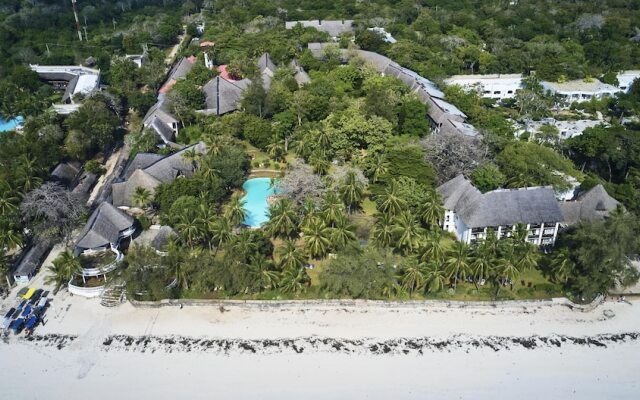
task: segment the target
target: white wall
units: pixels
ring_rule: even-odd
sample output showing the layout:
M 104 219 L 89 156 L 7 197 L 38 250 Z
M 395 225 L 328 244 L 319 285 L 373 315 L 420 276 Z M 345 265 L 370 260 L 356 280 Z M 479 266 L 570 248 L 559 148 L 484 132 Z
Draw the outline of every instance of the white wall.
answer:
M 469 91 L 473 90 L 477 90 L 479 95 L 483 97 L 497 99 L 513 98 L 517 90 L 522 87 L 522 76 L 518 74 L 511 74 L 507 75 L 457 75 L 445 80 L 446 85 L 458 85 Z

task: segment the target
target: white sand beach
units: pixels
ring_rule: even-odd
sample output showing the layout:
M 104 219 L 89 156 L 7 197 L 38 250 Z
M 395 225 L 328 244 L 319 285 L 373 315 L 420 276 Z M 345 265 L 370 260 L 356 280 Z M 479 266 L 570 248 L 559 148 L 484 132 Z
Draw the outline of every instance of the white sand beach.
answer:
M 137 308 L 128 303 L 115 308 L 102 308 L 98 301 L 69 296 L 65 291 L 54 298 L 46 326 L 40 326 L 33 341 L 10 335 L 0 342 L 0 380 L 3 398 L 66 399 L 84 398 L 101 399 L 251 398 L 268 399 L 309 398 L 335 399 L 350 398 L 387 399 L 424 398 L 431 393 L 435 398 L 490 399 L 513 397 L 524 399 L 636 399 L 640 383 L 637 372 L 640 365 L 640 303 L 607 302 L 591 312 L 578 312 L 561 305 L 495 308 L 491 307 L 382 307 L 363 304 L 342 307 L 309 305 L 254 308 L 200 306 Z

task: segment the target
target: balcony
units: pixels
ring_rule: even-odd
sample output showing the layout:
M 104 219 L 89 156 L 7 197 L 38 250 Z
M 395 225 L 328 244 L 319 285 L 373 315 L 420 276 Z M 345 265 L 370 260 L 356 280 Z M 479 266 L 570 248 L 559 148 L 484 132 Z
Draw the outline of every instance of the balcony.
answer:
M 68 283 L 68 289 L 70 293 L 76 295 L 89 298 L 99 297 L 104 291 L 106 283 L 103 279 L 93 277 L 85 282 L 75 277 Z
M 82 276 L 87 277 L 93 277 L 106 274 L 116 269 L 124 257 L 122 253 L 112 249 L 99 252 L 95 252 L 91 254 L 83 254 L 79 257 L 82 267 Z

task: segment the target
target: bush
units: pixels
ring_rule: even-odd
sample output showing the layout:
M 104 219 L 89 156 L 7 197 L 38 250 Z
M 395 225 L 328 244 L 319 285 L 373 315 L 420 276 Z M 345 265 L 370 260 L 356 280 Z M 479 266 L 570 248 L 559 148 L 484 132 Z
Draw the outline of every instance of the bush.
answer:
M 94 160 L 90 160 L 85 163 L 84 167 L 85 171 L 96 175 L 100 175 L 106 172 L 106 170 L 101 164 Z
M 148 230 L 152 224 L 151 220 L 145 215 L 141 215 L 137 220 L 142 230 Z

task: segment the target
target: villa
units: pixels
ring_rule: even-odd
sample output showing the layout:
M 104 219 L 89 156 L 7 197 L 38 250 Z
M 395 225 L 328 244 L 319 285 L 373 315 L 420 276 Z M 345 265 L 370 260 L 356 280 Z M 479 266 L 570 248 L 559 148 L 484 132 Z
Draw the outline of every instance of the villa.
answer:
M 264 90 L 268 91 L 271 85 L 271 82 L 274 75 L 278 68 L 273 62 L 269 53 L 265 53 L 258 59 L 258 69 L 262 77 Z
M 344 33 L 354 33 L 353 20 L 326 20 L 324 21 L 319 19 L 317 20 L 295 21 L 289 21 L 285 22 L 285 28 L 288 30 L 292 29 L 298 25 L 298 24 L 306 28 L 311 27 L 319 31 L 327 33 L 335 40 Z
M 71 293 L 86 297 L 96 297 L 102 294 L 107 279 L 107 275 L 117 268 L 124 256 L 119 249 L 121 241 L 132 236 L 135 231 L 134 219 L 107 202 L 102 202 L 91 215 L 87 223 L 76 241 L 74 253 L 80 260 L 82 267 L 81 272 L 72 278 L 68 285 L 68 289 Z
M 170 90 L 177 81 L 184 78 L 191 70 L 197 59 L 193 56 L 182 58 L 172 69 L 169 74 L 168 78 L 164 85 L 159 89 L 159 94 L 165 94 L 170 91 Z
M 205 84 L 203 88 L 206 99 L 206 109 L 198 111 L 202 113 L 212 115 L 222 115 L 239 109 L 244 92 L 252 81 L 245 79 L 234 81 L 225 79 L 221 76 L 217 76 Z
M 168 102 L 163 98 L 158 101 L 155 105 L 150 108 L 143 119 L 142 123 L 144 128 L 151 129 L 162 142 L 166 144 L 172 144 L 178 134 L 179 128 L 179 120 L 170 112 Z
M 628 92 L 634 80 L 640 78 L 640 70 L 629 70 L 620 72 L 617 76 L 618 84 L 618 88 L 623 92 Z
M 168 156 L 164 156 L 156 154 L 144 153 L 137 154 L 136 156 L 127 166 L 123 174 L 123 179 L 119 182 L 112 184 L 112 202 L 115 207 L 126 209 L 134 206 L 132 197 L 138 187 L 144 188 L 152 194 L 155 192 L 155 188 L 161 184 L 170 182 L 181 176 L 191 176 L 194 171 L 194 167 L 193 163 L 183 157 L 186 152 L 193 149 L 200 154 L 205 153 L 205 146 L 201 141 L 200 143 L 190 146 Z
M 560 202 L 559 205 L 564 217 L 563 220 L 563 225 L 572 225 L 582 221 L 595 221 L 604 219 L 613 211 L 617 209 L 620 203 L 609 195 L 601 184 L 599 184 L 587 191 L 579 194 L 573 201 Z
M 64 89 L 64 93 L 62 99 L 62 104 L 54 105 L 56 112 L 60 114 L 69 114 L 75 111 L 81 106 L 78 99 L 100 89 L 100 70 L 90 68 L 83 66 L 44 66 L 31 64 L 30 69 L 38 74 L 39 78 L 51 85 L 56 89 Z
M 519 189 L 501 189 L 488 192 L 483 194 L 468 180 L 464 176 L 460 175 L 438 187 L 437 191 L 442 197 L 444 202 L 445 214 L 442 226 L 444 230 L 454 233 L 458 240 L 469 243 L 485 238 L 489 229 L 493 230 L 498 238 L 511 236 L 515 231 L 517 224 L 525 224 L 528 231 L 527 241 L 536 245 L 550 245 L 555 242 L 560 225 L 564 218 L 553 191 L 552 187 L 534 187 Z
M 544 90 L 559 97 L 561 101 L 558 105 L 562 107 L 567 107 L 574 102 L 579 102 L 588 101 L 593 98 L 600 99 L 604 97 L 612 96 L 621 91 L 617 87 L 603 83 L 596 79 L 592 79 L 588 81 L 584 80 L 575 80 L 561 83 L 541 81 Z
M 304 69 L 303 67 L 298 64 L 297 60 L 293 59 L 290 64 L 290 68 L 292 68 L 294 72 L 294 78 L 300 87 L 301 87 L 311 82 L 311 78 L 310 77 Z
M 515 97 L 515 93 L 522 88 L 522 80 L 523 78 L 521 74 L 488 74 L 486 75 L 454 75 L 444 81 L 446 85 L 456 85 L 460 86 L 467 91 L 476 91 L 482 97 L 490 98 L 499 100 L 507 98 L 511 98 Z

